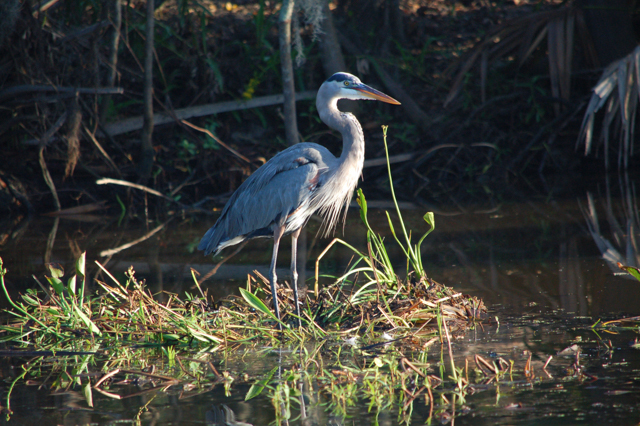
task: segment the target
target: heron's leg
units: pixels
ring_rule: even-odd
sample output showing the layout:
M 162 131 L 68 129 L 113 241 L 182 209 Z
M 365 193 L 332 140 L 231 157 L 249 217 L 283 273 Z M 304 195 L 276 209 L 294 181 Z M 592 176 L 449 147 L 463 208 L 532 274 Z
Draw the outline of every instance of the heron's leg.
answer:
M 279 245 L 281 238 L 284 233 L 284 226 L 280 226 L 276 225 L 274 231 L 274 242 L 272 258 L 270 268 L 270 282 L 274 306 L 275 313 L 278 320 L 280 321 L 280 316 L 278 302 L 277 292 L 276 287 L 277 283 L 276 266 L 277 257 Z M 279 329 L 282 330 L 282 326 L 280 322 L 278 324 Z
M 294 301 L 298 318 L 299 327 L 302 327 L 301 321 L 301 317 L 300 308 L 298 300 L 298 289 L 297 282 L 298 278 L 297 267 L 297 246 L 298 238 L 301 232 L 301 228 L 292 233 L 292 240 L 291 263 L 291 273 L 294 296 Z

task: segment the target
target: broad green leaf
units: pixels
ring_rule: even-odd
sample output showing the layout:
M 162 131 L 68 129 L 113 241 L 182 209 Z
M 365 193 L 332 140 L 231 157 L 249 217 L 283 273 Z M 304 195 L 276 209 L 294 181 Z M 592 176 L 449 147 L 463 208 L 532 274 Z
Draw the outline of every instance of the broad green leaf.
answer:
M 92 389 L 91 384 L 89 380 L 87 380 L 87 382 L 82 385 L 83 393 L 88 406 L 93 408 L 93 404 Z
M 240 288 L 241 295 L 250 306 L 259 311 L 267 315 L 273 319 L 277 321 L 277 319 L 273 312 L 269 309 L 267 307 L 258 297 L 244 289 Z
M 418 243 L 418 247 L 420 247 L 423 241 L 435 228 L 435 220 L 434 213 L 432 212 L 427 212 L 424 216 L 423 218 L 427 223 L 430 227 L 430 230 L 425 233 L 422 237 Z
M 51 263 L 46 265 L 50 272 L 52 277 L 55 278 L 60 278 L 64 276 L 64 268 L 59 264 L 55 263 Z
M 268 377 L 264 379 L 260 380 L 253 384 L 247 393 L 245 397 L 245 402 L 261 394 L 265 386 L 270 382 L 278 368 L 279 367 L 274 367 L 270 372 Z
M 86 256 L 86 252 L 83 252 L 78 259 L 76 263 L 76 271 L 77 275 L 84 279 L 85 275 Z
M 636 280 L 640 281 L 640 269 L 634 267 L 628 266 L 626 266 L 618 262 L 618 267 L 633 276 Z
M 68 285 L 67 287 L 69 291 L 69 293 L 75 295 L 76 293 L 76 280 L 77 276 L 75 275 L 68 280 Z
M 424 215 L 423 219 L 430 225 L 432 231 L 435 227 L 435 222 L 434 213 L 432 212 L 428 212 Z
M 175 334 L 163 333 L 162 335 L 163 341 L 171 341 L 173 342 L 181 340 L 181 336 L 177 334 Z
M 30 296 L 25 294 L 26 295 L 22 295 L 23 300 L 28 304 L 32 306 L 39 306 L 39 302 Z
M 52 276 L 54 277 L 46 277 L 47 281 L 50 283 L 54 290 L 57 295 L 62 295 L 64 290 L 64 284 L 58 277 Z

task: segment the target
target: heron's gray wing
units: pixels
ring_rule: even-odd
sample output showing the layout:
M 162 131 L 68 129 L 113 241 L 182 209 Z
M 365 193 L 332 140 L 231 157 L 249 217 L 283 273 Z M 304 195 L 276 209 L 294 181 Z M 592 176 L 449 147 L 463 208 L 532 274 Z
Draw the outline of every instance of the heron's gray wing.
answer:
M 240 192 L 244 186 L 250 187 L 252 191 L 258 191 L 270 184 L 272 180 L 276 175 L 290 170 L 294 170 L 309 163 L 313 163 L 320 169 L 327 169 L 336 158 L 324 147 L 313 143 L 303 142 L 290 147 L 278 153 L 249 177 L 240 187 L 236 192 Z
M 315 144 L 301 143 L 280 152 L 251 175 L 236 191 L 228 202 L 215 226 L 209 230 L 199 245 L 199 249 L 209 252 L 216 251 L 224 247 L 223 243 L 241 236 L 252 237 L 270 234 L 272 224 L 285 222 L 291 213 L 298 209 L 307 206 L 313 192 L 321 180 L 321 176 L 328 168 L 327 163 L 336 160 L 325 148 Z
M 327 167 L 322 157 L 316 149 L 299 144 L 276 155 L 248 178 L 234 194 L 228 205 L 225 219 L 229 236 L 242 235 L 268 227 L 275 222 L 283 222 L 288 215 L 308 202 L 319 178 Z

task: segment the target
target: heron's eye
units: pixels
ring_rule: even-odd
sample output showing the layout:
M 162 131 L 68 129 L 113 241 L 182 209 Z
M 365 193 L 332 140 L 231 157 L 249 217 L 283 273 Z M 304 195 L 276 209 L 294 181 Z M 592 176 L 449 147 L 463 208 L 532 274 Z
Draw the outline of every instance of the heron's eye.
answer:
M 344 81 L 344 85 L 347 86 L 349 86 L 350 83 L 348 81 Z

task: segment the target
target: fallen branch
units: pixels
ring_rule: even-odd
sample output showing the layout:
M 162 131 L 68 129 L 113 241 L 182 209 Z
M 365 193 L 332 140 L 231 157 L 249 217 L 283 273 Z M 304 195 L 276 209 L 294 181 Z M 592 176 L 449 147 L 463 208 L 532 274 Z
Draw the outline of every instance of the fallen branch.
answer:
M 124 94 L 124 89 L 120 87 L 106 88 L 84 88 L 64 87 L 44 85 L 21 85 L 8 88 L 0 91 L 0 100 L 12 96 L 19 95 L 24 93 L 39 92 L 75 93 L 96 95 L 113 94 Z
M 91 142 L 92 142 L 107 164 L 110 167 L 120 176 L 122 175 L 119 169 L 113 160 L 95 137 L 93 133 L 85 126 L 83 124 L 83 129 L 85 133 L 88 137 Z
M 247 109 L 280 104 L 284 102 L 284 96 L 280 94 L 254 98 L 247 101 L 243 100 L 222 102 L 218 103 L 201 105 L 179 109 L 175 110 L 175 119 L 172 115 L 165 113 L 157 113 L 154 117 L 154 125 L 159 125 L 173 122 L 177 119 L 181 120 L 196 117 L 211 115 L 224 112 L 237 111 Z M 143 124 L 143 120 L 142 116 L 138 116 L 107 124 L 105 128 L 106 133 L 113 136 L 141 129 Z M 303 100 L 314 99 L 316 95 L 316 91 L 305 91 L 296 94 L 296 101 Z
M 155 190 L 143 185 L 132 183 L 127 181 L 108 178 L 104 178 L 96 181 L 96 184 L 100 185 L 107 184 L 114 184 L 133 188 L 141 190 L 146 192 L 160 197 L 170 201 L 175 202 L 173 198 L 167 196 Z
M 415 158 L 416 153 L 407 153 L 405 154 L 400 154 L 389 157 L 388 162 L 390 164 L 402 162 L 409 161 Z M 383 157 L 367 160 L 364 161 L 364 168 L 385 165 L 387 164 L 387 158 Z

